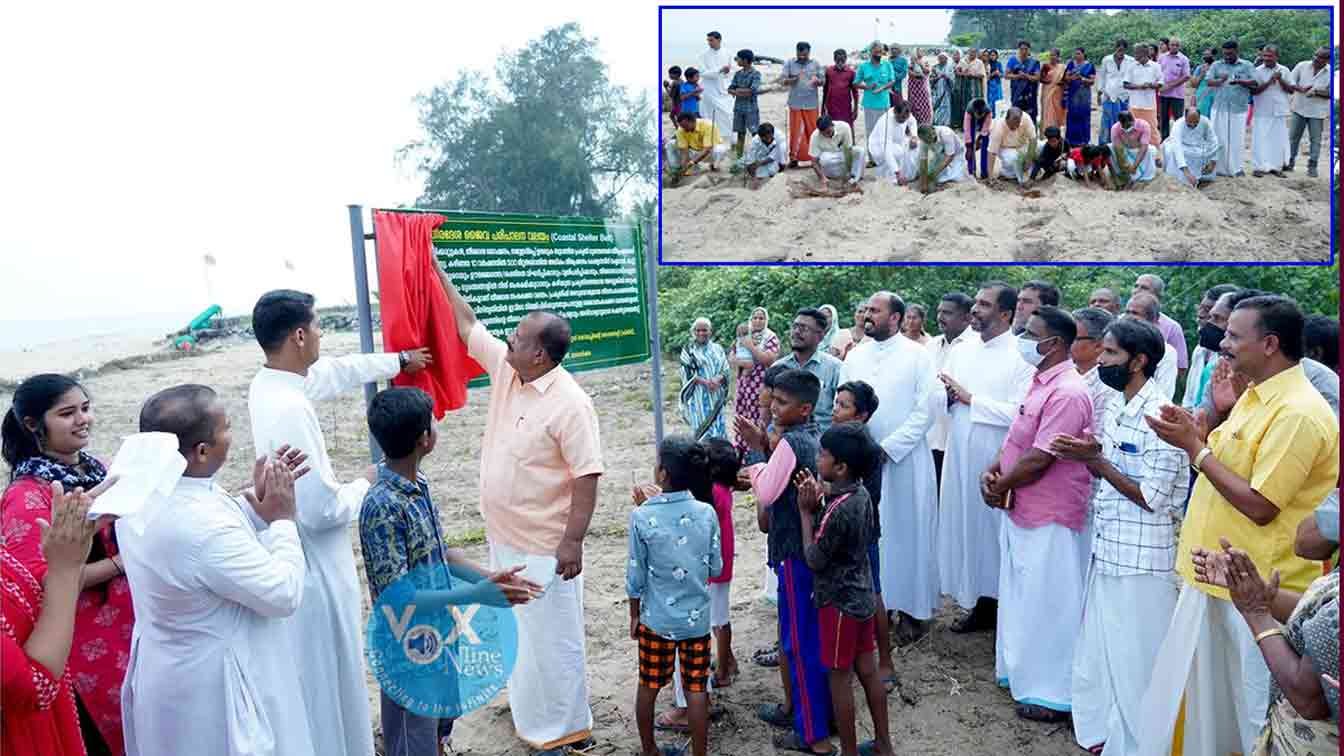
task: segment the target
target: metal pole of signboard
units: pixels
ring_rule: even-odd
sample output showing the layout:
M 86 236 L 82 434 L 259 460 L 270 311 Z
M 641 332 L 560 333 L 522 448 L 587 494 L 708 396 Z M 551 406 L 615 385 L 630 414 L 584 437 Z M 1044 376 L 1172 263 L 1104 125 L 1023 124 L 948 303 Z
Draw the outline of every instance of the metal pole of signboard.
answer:
M 372 320 L 367 271 L 367 261 L 362 213 L 363 207 L 358 205 L 348 205 L 349 218 L 351 234 L 361 353 L 369 354 L 373 352 Z M 371 433 L 369 437 L 370 458 L 372 463 L 377 463 L 382 456 L 381 451 Z M 377 391 L 377 383 L 364 383 L 365 404 L 367 409 Z
M 654 224 L 649 221 L 644 224 L 644 242 L 642 246 L 645 266 L 646 289 L 645 293 L 647 306 L 649 338 L 652 363 L 652 379 L 655 443 L 660 446 L 664 436 L 662 350 L 659 326 L 658 306 L 657 257 L 649 251 L 655 243 L 653 234 Z

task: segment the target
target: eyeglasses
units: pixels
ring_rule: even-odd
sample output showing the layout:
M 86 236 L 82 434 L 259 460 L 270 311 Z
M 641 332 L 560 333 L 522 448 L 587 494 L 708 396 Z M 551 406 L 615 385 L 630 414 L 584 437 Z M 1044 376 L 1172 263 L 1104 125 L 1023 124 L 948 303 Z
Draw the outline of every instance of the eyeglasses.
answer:
M 805 323 L 796 322 L 791 325 L 792 330 L 802 332 L 813 331 L 820 332 L 820 329 L 816 328 Z

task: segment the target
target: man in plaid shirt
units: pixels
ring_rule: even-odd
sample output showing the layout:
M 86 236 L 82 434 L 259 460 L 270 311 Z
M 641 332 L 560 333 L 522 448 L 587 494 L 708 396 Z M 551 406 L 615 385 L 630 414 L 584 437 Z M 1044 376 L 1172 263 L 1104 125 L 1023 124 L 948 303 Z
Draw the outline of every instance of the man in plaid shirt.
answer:
M 1082 630 L 1075 651 L 1072 684 L 1072 712 L 1076 739 L 1081 747 L 1099 753 L 1103 743 L 1109 753 L 1136 753 L 1139 707 L 1150 680 L 1153 663 L 1176 606 L 1179 581 L 1175 573 L 1178 510 L 1189 484 L 1185 453 L 1161 440 L 1144 420 L 1145 415 L 1157 415 L 1164 404 L 1170 403 L 1153 378 L 1165 349 L 1161 332 L 1151 322 L 1120 318 L 1105 329 L 1097 370 L 1101 382 L 1121 393 L 1108 403 L 1095 440 L 1059 436 L 1051 448 L 1060 458 L 1082 460 L 1100 484 L 1093 501 L 1092 552 Z

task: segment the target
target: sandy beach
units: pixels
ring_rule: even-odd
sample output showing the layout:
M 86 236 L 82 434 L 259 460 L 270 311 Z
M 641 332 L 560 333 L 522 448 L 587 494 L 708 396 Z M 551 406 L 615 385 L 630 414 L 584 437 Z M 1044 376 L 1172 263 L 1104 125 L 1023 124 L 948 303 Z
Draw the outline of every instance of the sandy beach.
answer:
M 949 184 L 927 197 L 866 173 L 859 192 L 838 198 L 792 198 L 789 182 L 816 182 L 810 167 L 784 171 L 754 192 L 728 173 L 731 157 L 723 162 L 719 173 L 707 173 L 662 191 L 662 260 L 673 263 L 706 262 L 1177 262 L 1324 261 L 1330 258 L 1330 185 L 1328 153 L 1322 157 L 1321 176 L 1309 179 L 1305 171 L 1307 140 L 1303 139 L 1297 171 L 1283 178 L 1251 176 L 1248 128 L 1245 178 L 1220 178 L 1198 192 L 1160 173 L 1155 180 L 1133 191 L 1114 192 L 1056 177 L 1035 185 L 1040 197 L 1020 197 L 1013 182 Z M 780 139 L 787 122 L 787 94 L 777 89 L 760 96 L 761 121 L 774 123 Z M 778 78 L 780 66 L 768 64 L 761 69 L 766 85 Z M 857 141 L 866 142 L 862 114 L 855 123 Z M 1092 135 L 1097 133 L 1101 112 L 1094 105 Z M 665 115 L 662 134 L 671 134 L 673 126 Z
M 589 754 L 628 754 L 638 751 L 633 714 L 634 687 L 637 679 L 635 647 L 629 639 L 625 593 L 626 531 L 632 475 L 642 482 L 650 479 L 654 456 L 648 364 L 579 374 L 578 381 L 594 399 L 599 412 L 607 471 L 601 480 L 599 504 L 585 547 L 587 649 L 597 745 Z M 894 694 L 888 701 L 897 752 L 941 755 L 1014 753 L 1066 756 L 1077 752 L 1070 727 L 1023 722 L 1015 717 L 1011 698 L 993 682 L 993 634 L 955 635 L 947 630 L 954 613 L 944 610 L 930 636 L 895 654 L 902 690 L 913 704 Z M 259 349 L 249 342 L 174 360 L 105 371 L 87 380 L 97 418 L 92 451 L 107 460 L 125 435 L 135 432 L 139 405 L 154 391 L 177 383 L 200 382 L 214 386 L 229 404 L 235 446 L 219 481 L 233 490 L 244 485 L 250 470 L 251 439 L 245 390 L 262 359 Z M 737 557 L 732 604 L 735 652 L 740 656 L 742 677 L 714 699 L 715 719 L 709 734 L 712 754 L 773 754 L 770 728 L 754 717 L 757 704 L 780 701 L 778 672 L 753 665 L 750 652 L 773 641 L 776 625 L 772 608 L 759 600 L 765 550 L 764 535 L 756 531 L 754 513 L 740 497 L 736 517 Z M 441 422 L 438 449 L 425 465 L 448 538 L 464 545 L 473 557 L 485 560 L 481 520 L 477 507 L 478 462 L 488 389 L 472 390 L 469 405 Z M 345 481 L 361 474 L 368 461 L 362 394 L 357 391 L 318 408 L 337 475 Z M 452 742 L 457 753 L 524 755 L 529 750 L 514 737 L 505 695 L 458 721 Z M 70 370 L 81 366 L 79 356 L 62 349 L 42 349 L 24 357 L 25 363 L 6 353 L 0 360 L 0 375 L 20 375 L 37 370 Z M 326 355 L 357 352 L 359 339 L 352 333 L 330 333 L 322 342 Z M 675 410 L 676 371 L 666 371 L 668 432 L 685 430 Z M 861 738 L 870 730 L 866 712 L 859 717 Z M 8 407 L 12 397 L 0 386 L 0 406 Z M 358 535 L 351 529 L 353 548 L 359 561 Z M 376 703 L 377 687 L 370 679 L 370 700 Z M 662 735 L 659 742 L 681 744 L 672 736 Z M 670 701 L 671 691 L 663 691 L 659 705 Z

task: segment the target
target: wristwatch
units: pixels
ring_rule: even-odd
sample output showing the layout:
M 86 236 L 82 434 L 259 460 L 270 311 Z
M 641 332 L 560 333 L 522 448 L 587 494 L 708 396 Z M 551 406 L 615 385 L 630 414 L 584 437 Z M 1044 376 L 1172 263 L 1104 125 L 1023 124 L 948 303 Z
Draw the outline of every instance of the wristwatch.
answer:
M 404 370 L 410 362 L 410 352 L 402 350 L 398 354 L 400 368 Z

